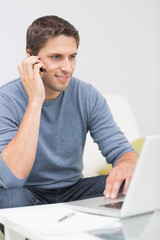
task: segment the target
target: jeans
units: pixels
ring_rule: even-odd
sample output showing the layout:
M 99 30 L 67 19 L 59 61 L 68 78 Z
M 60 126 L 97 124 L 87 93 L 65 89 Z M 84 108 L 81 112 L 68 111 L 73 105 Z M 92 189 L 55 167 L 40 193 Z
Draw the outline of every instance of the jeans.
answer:
M 104 176 L 98 176 L 89 178 L 85 178 L 81 179 L 73 185 L 68 187 L 57 189 L 44 189 L 33 187 L 14 188 L 10 189 L 1 189 L 0 192 L 0 208 L 7 208 L 37 205 L 44 204 L 58 203 L 71 201 L 90 198 L 93 197 L 103 196 L 103 193 L 105 186 L 107 176 L 103 175 Z

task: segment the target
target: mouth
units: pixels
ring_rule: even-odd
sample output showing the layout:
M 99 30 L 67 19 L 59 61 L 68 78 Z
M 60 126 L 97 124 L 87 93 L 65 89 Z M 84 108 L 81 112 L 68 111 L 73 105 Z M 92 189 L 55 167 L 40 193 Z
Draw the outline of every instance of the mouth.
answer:
M 60 81 L 63 82 L 67 82 L 69 80 L 69 76 L 57 75 L 54 76 Z

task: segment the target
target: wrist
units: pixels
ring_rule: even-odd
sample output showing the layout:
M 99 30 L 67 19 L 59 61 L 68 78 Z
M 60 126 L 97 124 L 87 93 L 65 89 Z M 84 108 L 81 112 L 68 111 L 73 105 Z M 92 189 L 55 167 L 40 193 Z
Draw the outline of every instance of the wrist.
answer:
M 36 108 L 36 109 L 40 108 L 41 109 L 43 105 L 44 99 L 43 101 L 41 100 L 29 100 L 28 102 L 28 106 L 32 108 Z
M 115 165 L 116 166 L 120 165 L 121 164 L 128 163 L 132 165 L 133 165 L 134 168 L 137 162 L 138 158 L 138 157 L 137 153 L 133 152 L 128 152 L 124 154 L 117 160 L 117 161 Z

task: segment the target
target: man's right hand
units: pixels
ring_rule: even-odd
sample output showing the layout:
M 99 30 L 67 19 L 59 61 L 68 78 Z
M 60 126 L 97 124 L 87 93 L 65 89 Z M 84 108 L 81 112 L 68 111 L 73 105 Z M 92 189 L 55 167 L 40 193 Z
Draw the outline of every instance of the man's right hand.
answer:
M 43 103 L 45 99 L 45 91 L 43 81 L 42 82 L 39 72 L 41 67 L 45 69 L 45 66 L 38 56 L 29 56 L 27 55 L 23 60 L 21 64 L 18 67 L 19 72 L 21 77 L 21 80 L 29 99 L 29 102 L 38 102 Z

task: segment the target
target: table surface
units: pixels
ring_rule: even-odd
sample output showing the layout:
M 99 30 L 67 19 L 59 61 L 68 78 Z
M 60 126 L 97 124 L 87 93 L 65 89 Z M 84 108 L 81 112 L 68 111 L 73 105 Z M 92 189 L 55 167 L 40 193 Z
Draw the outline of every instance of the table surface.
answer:
M 74 239 L 79 240 L 79 239 L 92 240 L 100 239 L 115 240 L 144 240 L 156 240 L 160 239 L 160 211 L 155 211 L 155 212 L 124 219 L 118 219 L 120 224 L 117 226 L 111 228 L 113 229 L 104 228 L 93 230 L 86 232 L 76 232 L 65 235 L 65 240 L 70 240 Z M 53 235 L 43 236 L 37 232 L 33 232 L 26 228 L 20 227 L 8 218 L 12 214 L 19 212 L 24 214 L 24 219 L 26 213 L 30 210 L 34 211 L 36 209 L 42 210 L 54 208 L 58 205 L 59 206 L 60 204 L 51 204 L 49 205 L 36 206 L 19 208 L 9 209 L 0 209 L 0 222 L 5 225 L 5 240 L 23 240 L 27 238 L 31 240 L 52 240 L 50 239 L 59 240 L 64 240 L 64 235 L 57 236 Z M 65 206 L 65 204 L 61 204 L 62 205 Z

